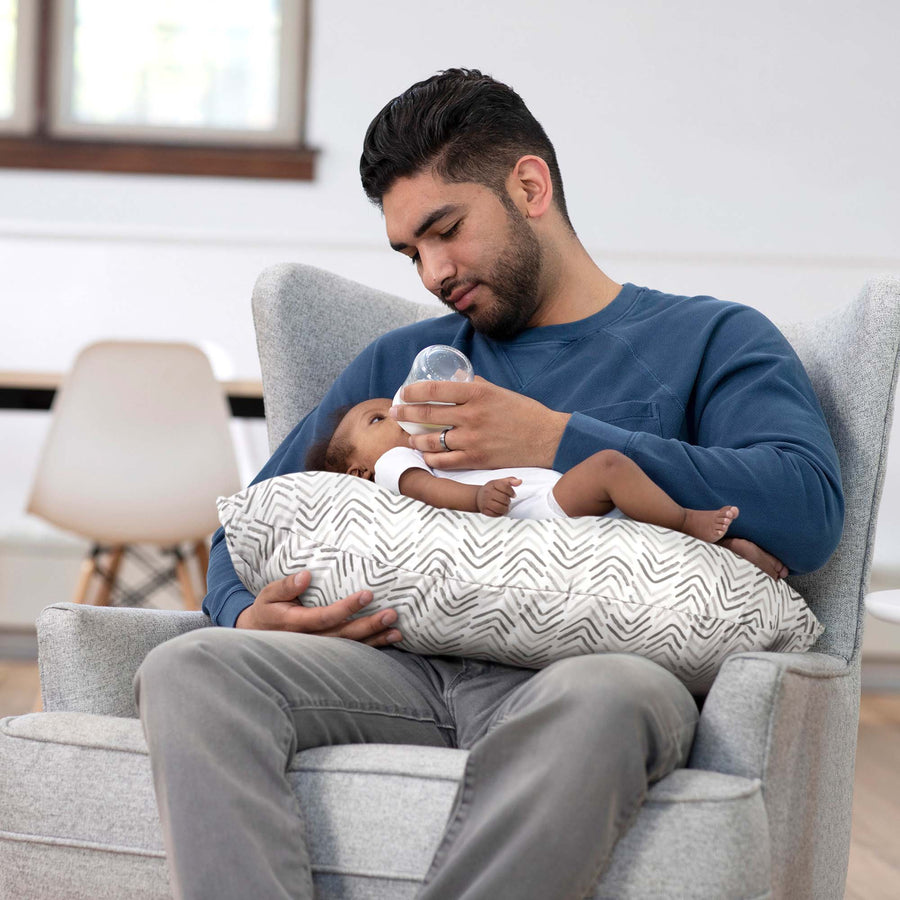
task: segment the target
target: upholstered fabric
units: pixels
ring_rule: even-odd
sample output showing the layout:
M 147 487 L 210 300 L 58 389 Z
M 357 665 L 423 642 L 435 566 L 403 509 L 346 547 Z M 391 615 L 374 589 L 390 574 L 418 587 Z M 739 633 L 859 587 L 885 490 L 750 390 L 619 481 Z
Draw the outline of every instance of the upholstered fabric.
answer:
M 163 848 L 146 748 L 139 720 L 78 713 L 50 713 L 0 720 L 0 795 L 5 799 L 0 816 L 0 896 L 25 900 L 150 898 L 170 898 Z M 385 898 L 412 897 L 424 876 L 452 805 L 466 755 L 463 751 L 436 751 L 428 747 L 364 747 L 325 748 L 296 755 L 288 775 L 310 823 L 309 841 L 318 897 Z
M 283 264 L 266 269 L 257 280 L 253 295 L 258 350 L 261 364 L 270 448 L 274 450 L 289 432 L 318 402 L 347 364 L 377 336 L 394 328 L 445 313 L 441 306 L 416 304 L 312 267 Z M 288 359 L 294 368 L 289 378 L 285 378 L 285 364 Z
M 897 381 L 898 331 L 900 327 L 900 276 L 885 276 L 869 280 L 853 303 L 821 319 L 781 326 L 808 371 L 828 423 L 840 460 L 845 503 L 845 521 L 841 542 L 827 564 L 812 574 L 791 578 L 792 585 L 806 598 L 825 630 L 815 648 L 850 661 L 858 658 L 862 636 L 864 600 L 874 549 L 874 537 L 886 466 Z M 798 527 L 814 527 L 814 523 L 798 523 Z
M 122 897 L 159 900 L 170 897 L 147 752 L 139 720 L 79 713 L 50 713 L 0 720 L 0 796 L 5 797 L 0 819 L 0 895 L 27 900 L 118 900 Z M 418 747 L 367 745 L 315 749 L 296 755 L 288 773 L 305 815 L 317 897 L 327 900 L 400 900 L 416 895 L 452 806 L 466 757 L 465 751 Z M 699 897 L 768 897 L 768 842 L 754 839 L 766 823 L 759 779 L 710 772 L 681 770 L 651 788 L 641 814 L 618 848 L 596 898 Z
M 648 657 L 674 673 L 695 693 L 705 693 L 727 655 L 746 650 L 804 651 L 822 630 L 804 602 L 784 581 L 776 581 L 730 551 L 674 531 L 629 520 L 593 517 L 542 520 L 502 518 L 435 508 L 360 478 L 325 472 L 303 472 L 268 479 L 218 503 L 236 573 L 254 596 L 266 585 L 303 568 L 312 572 L 312 583 L 301 599 L 306 605 L 323 605 L 367 587 L 376 595 L 366 614 L 390 608 L 398 611 L 404 649 L 425 654 L 463 656 L 534 668 L 571 656 L 595 652 L 631 652 Z
M 137 716 L 132 680 L 144 657 L 154 646 L 185 631 L 212 624 L 201 612 L 169 611 L 133 608 L 116 609 L 111 617 L 108 608 L 65 604 L 56 604 L 44 610 L 38 620 L 39 656 L 43 708 L 48 711 L 60 710 L 130 717 Z
M 733 656 L 723 666 L 703 707 L 689 764 L 691 769 L 711 770 L 760 780 L 764 786 L 771 841 L 772 882 L 779 897 L 842 898 L 849 847 L 854 763 L 859 704 L 860 680 L 858 659 L 850 663 L 821 653 L 791 654 L 755 653 Z

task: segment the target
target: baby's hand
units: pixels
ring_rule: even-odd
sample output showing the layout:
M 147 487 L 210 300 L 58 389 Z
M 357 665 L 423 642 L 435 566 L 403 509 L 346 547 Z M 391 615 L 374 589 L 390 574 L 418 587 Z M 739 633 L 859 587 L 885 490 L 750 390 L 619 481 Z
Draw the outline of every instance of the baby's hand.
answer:
M 479 511 L 487 516 L 496 517 L 503 516 L 508 513 L 511 501 L 516 495 L 513 487 L 522 484 L 521 478 L 507 477 L 490 481 L 479 487 L 476 497 L 476 503 Z

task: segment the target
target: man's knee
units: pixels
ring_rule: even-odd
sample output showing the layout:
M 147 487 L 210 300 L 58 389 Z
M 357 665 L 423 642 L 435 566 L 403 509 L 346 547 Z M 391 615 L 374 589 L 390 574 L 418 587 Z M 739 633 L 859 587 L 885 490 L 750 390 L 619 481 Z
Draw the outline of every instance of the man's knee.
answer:
M 152 649 L 142 662 L 136 673 L 134 680 L 135 697 L 140 707 L 141 695 L 150 692 L 157 694 L 172 690 L 183 693 L 187 686 L 197 683 L 209 661 L 213 660 L 220 664 L 227 654 L 227 647 L 231 630 L 209 627 L 194 630 L 168 640 Z
M 541 702 L 555 705 L 568 711 L 575 716 L 605 722 L 631 715 L 642 716 L 649 710 L 658 708 L 661 703 L 672 703 L 681 709 L 688 720 L 696 714 L 696 706 L 687 689 L 669 672 L 650 660 L 633 654 L 619 653 L 607 653 L 572 657 L 554 663 L 529 682 Z

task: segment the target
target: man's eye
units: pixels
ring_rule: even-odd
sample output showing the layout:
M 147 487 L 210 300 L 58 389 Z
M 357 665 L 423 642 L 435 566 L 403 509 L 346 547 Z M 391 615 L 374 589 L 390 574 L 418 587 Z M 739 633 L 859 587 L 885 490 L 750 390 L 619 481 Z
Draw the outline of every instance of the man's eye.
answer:
M 452 227 L 446 231 L 440 234 L 441 239 L 446 240 L 451 238 L 455 235 L 459 228 L 462 220 L 458 220 Z
M 418 253 L 416 253 L 409 257 L 413 265 L 417 265 L 419 262 L 420 257 Z

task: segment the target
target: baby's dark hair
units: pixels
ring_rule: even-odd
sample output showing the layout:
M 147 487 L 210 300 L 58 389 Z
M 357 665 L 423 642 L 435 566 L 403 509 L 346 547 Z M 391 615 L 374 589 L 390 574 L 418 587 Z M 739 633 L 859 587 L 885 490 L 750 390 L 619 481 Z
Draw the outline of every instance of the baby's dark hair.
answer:
M 307 452 L 305 460 L 305 470 L 310 471 L 319 471 L 345 473 L 347 469 L 347 463 L 354 448 L 350 442 L 346 440 L 335 441 L 334 436 L 337 429 L 343 419 L 352 408 L 353 404 L 348 404 L 337 409 L 328 416 L 328 429 L 325 436 L 314 441 Z

